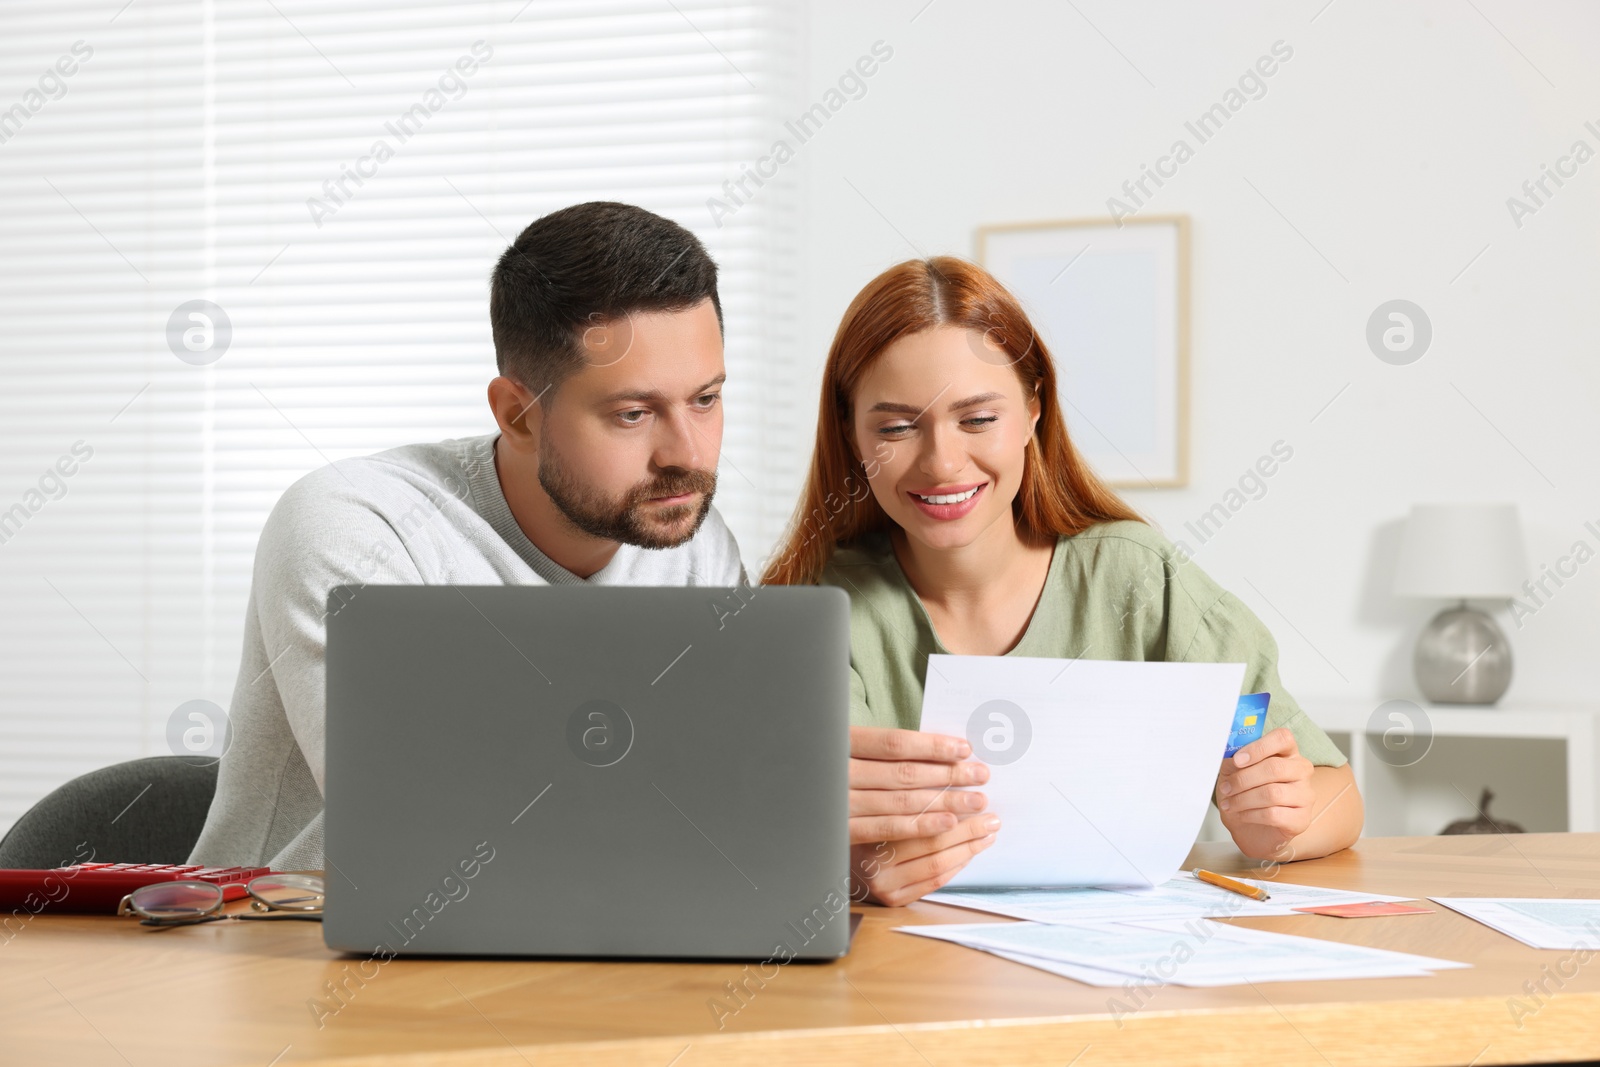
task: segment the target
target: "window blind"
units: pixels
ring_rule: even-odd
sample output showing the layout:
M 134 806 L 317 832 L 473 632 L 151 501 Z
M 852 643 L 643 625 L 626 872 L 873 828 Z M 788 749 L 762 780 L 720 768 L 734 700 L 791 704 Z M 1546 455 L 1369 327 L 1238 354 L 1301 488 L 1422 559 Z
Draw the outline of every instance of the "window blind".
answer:
M 127 5 L 12 0 L 0 12 L 0 182 L 0 308 L 6 388 L 0 391 L 0 590 L 0 832 L 49 789 L 77 774 L 119 760 L 169 752 L 168 724 L 181 704 L 206 699 L 226 710 L 236 678 L 255 541 L 272 504 L 294 479 L 334 459 L 494 429 L 484 392 L 496 369 L 487 316 L 488 276 L 501 250 L 536 216 L 583 199 L 623 199 L 673 218 L 700 234 L 721 266 L 729 380 L 718 502 L 753 568 L 782 530 L 804 452 L 791 372 L 793 177 L 779 173 L 733 213 L 714 218 L 706 201 L 769 147 L 792 101 L 791 16 L 780 3 L 611 0 L 457 3 L 350 0 L 135 0 Z

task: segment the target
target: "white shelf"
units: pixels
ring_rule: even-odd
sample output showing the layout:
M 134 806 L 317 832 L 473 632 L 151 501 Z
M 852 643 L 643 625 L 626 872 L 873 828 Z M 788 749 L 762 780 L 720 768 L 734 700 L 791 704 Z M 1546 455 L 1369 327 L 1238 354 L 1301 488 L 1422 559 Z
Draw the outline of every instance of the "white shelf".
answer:
M 1522 823 L 1529 831 L 1592 831 L 1600 829 L 1600 794 L 1595 787 L 1600 760 L 1600 704 L 1504 703 L 1487 707 L 1410 702 L 1416 710 L 1399 708 L 1411 718 L 1413 748 L 1400 752 L 1383 744 L 1386 730 L 1408 728 L 1378 711 L 1387 701 L 1296 697 L 1303 709 L 1345 749 L 1367 806 L 1367 836 L 1437 833 L 1451 819 L 1472 816 L 1482 786 L 1495 791 L 1491 815 Z
M 1600 717 L 1600 705 L 1564 704 L 1506 704 L 1489 707 L 1478 707 L 1410 701 L 1428 717 L 1436 736 L 1475 737 L 1513 737 L 1564 739 L 1592 729 Z M 1365 732 L 1374 713 L 1388 701 L 1314 700 L 1296 698 L 1301 705 L 1323 729 L 1344 732 Z

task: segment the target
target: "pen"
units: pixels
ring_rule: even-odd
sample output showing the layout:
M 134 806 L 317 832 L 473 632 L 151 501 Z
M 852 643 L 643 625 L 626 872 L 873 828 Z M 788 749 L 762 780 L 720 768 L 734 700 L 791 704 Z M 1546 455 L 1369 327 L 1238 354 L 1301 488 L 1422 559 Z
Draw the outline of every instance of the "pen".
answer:
M 1199 868 L 1194 868 L 1191 873 L 1198 879 L 1226 890 L 1246 896 L 1259 901 L 1270 900 L 1270 894 L 1260 888 L 1235 879 Z

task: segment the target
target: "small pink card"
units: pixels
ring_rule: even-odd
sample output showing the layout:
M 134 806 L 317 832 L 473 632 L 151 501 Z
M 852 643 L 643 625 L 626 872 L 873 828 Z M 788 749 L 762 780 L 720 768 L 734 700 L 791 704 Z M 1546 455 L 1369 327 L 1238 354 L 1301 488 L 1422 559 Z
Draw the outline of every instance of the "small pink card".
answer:
M 1433 910 L 1406 904 L 1387 902 L 1368 902 L 1362 903 L 1295 908 L 1291 910 L 1306 913 L 1348 918 L 1400 915 L 1433 914 Z

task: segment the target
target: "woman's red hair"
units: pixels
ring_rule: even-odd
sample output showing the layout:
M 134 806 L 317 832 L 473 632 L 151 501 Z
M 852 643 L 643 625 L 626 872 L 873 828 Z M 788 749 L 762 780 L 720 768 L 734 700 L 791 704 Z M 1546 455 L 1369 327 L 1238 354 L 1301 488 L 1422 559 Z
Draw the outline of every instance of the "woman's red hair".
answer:
M 861 378 L 886 348 L 902 337 L 939 326 L 961 327 L 976 331 L 1004 351 L 1028 395 L 1037 390 L 1042 412 L 1025 455 L 1024 475 L 1012 509 L 1020 536 L 1032 542 L 1073 535 L 1099 523 L 1118 520 L 1146 521 L 1096 476 L 1073 446 L 1060 411 L 1053 360 L 1016 299 L 985 269 L 954 256 L 900 262 L 868 283 L 847 308 L 831 346 L 824 369 L 815 448 L 803 494 L 782 545 L 767 564 L 763 578 L 765 584 L 815 584 L 836 549 L 893 525 L 870 491 L 851 444 L 853 417 L 851 399 Z

